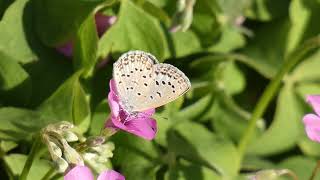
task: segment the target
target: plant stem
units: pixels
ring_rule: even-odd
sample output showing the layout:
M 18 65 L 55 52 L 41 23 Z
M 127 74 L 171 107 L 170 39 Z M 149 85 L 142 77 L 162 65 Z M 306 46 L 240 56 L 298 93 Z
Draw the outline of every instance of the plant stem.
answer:
M 313 171 L 311 176 L 309 180 L 314 180 L 320 168 L 320 161 L 317 161 L 317 164 Z
M 34 139 L 31 150 L 26 161 L 21 174 L 19 180 L 26 180 L 28 175 L 33 162 L 39 149 L 41 145 L 41 142 L 39 134 L 36 134 L 34 138 Z
M 302 57 L 306 55 L 309 51 L 315 48 L 320 46 L 320 37 L 316 37 L 309 40 L 291 54 L 288 57 L 279 71 L 271 81 L 268 85 L 263 93 L 254 109 L 251 117 L 249 121 L 249 124 L 244 134 L 240 140 L 238 147 L 238 151 L 240 159 L 240 163 L 241 163 L 247 147 L 251 139 L 254 132 L 257 121 L 257 120 L 261 118 L 270 102 L 276 94 L 279 88 L 283 78 L 301 59 L 302 61 Z
M 47 180 L 52 176 L 55 171 L 55 168 L 53 167 L 51 167 L 47 172 L 41 179 L 42 180 Z

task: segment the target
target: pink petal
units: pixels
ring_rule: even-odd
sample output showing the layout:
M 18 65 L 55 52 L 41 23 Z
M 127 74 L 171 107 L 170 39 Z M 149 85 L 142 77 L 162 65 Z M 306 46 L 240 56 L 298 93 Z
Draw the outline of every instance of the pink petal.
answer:
M 109 82 L 110 93 L 111 92 L 113 92 L 116 96 L 118 94 L 116 86 L 116 84 L 115 80 L 111 79 Z
M 103 172 L 102 172 L 97 179 L 98 180 L 125 180 L 125 177 L 119 173 L 113 170 L 107 170 Z
M 147 110 L 141 113 L 142 114 L 145 116 L 151 116 L 155 113 L 155 109 L 151 109 Z
M 116 95 L 115 96 L 114 92 L 110 91 L 108 95 L 108 103 L 110 107 L 110 112 L 111 110 L 112 117 L 118 117 L 119 115 L 120 110 L 120 106 Z
M 315 141 L 320 142 L 320 117 L 316 115 L 312 114 L 308 114 L 303 117 L 303 121 L 305 125 L 305 128 L 307 135 L 311 140 Z
M 320 117 L 314 114 L 308 114 L 303 117 L 303 121 L 305 125 L 305 126 L 315 128 L 320 128 Z
M 142 118 L 135 118 L 126 122 L 125 127 L 126 125 L 126 129 L 124 129 L 124 130 L 136 135 L 143 138 L 147 140 L 151 140 L 154 139 L 157 131 L 157 125 L 155 120 L 151 118 L 144 117 Z
M 91 171 L 88 167 L 84 166 L 77 166 L 72 169 L 64 176 L 64 180 L 94 180 L 94 177 Z
M 67 57 L 72 57 L 73 51 L 73 46 L 72 42 L 69 42 L 65 43 L 66 44 L 60 46 L 56 48 L 58 52 L 59 52 Z
M 308 96 L 307 97 L 307 101 L 310 105 L 311 103 L 311 105 L 316 113 L 320 116 L 320 95 L 310 95 Z

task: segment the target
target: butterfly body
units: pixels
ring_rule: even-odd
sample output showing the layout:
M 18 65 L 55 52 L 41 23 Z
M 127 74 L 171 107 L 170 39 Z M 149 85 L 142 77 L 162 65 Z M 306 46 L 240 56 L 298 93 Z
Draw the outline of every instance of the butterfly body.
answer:
M 178 98 L 190 89 L 191 85 L 189 80 L 181 70 L 169 64 L 160 63 L 152 54 L 137 50 L 135 51 L 130 51 L 122 55 L 113 65 L 113 77 L 115 81 L 118 96 L 122 106 L 126 112 L 133 115 L 137 112 L 141 112 L 149 109 L 158 107 L 168 103 Z

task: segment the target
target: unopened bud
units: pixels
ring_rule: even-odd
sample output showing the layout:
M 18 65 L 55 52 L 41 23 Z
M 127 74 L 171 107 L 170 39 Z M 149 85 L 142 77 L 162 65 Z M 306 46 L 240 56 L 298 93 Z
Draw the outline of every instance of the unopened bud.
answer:
M 74 127 L 75 126 L 71 123 L 66 121 L 62 121 L 60 122 L 55 124 L 55 126 L 56 130 L 63 131 L 69 130 L 70 129 Z
M 59 157 L 57 158 L 53 161 L 58 171 L 62 173 L 66 171 L 69 165 L 68 162 L 63 159 L 64 158 Z
M 84 165 L 83 159 L 82 158 L 78 152 L 76 150 L 69 146 L 69 145 L 65 140 L 63 143 L 64 151 L 64 153 L 63 153 L 66 160 L 68 162 L 72 164 L 80 165 Z
M 101 136 L 97 136 L 95 137 L 89 137 L 86 142 L 89 147 L 93 147 L 102 145 L 105 141 L 105 137 Z
M 192 22 L 193 16 L 193 9 L 195 2 L 195 0 L 178 0 L 177 5 L 177 9 L 175 14 L 173 18 L 173 22 L 171 28 L 171 32 L 175 32 L 180 30 L 184 32 L 185 31 L 189 28 Z
M 62 157 L 62 153 L 61 149 L 54 143 L 55 142 L 49 141 L 48 145 L 48 149 L 50 153 L 52 156 L 52 157 L 56 156 L 58 157 Z
M 297 179 L 296 175 L 291 171 L 287 169 L 282 169 L 278 170 L 272 169 L 268 169 L 270 170 L 262 170 L 257 172 L 253 175 L 248 176 L 249 180 L 275 180 L 279 178 L 279 177 L 283 175 L 287 175 L 291 176 L 296 179 Z
M 73 132 L 71 131 L 64 131 L 62 134 L 62 135 L 65 139 L 67 142 L 74 142 L 79 140 L 78 136 Z

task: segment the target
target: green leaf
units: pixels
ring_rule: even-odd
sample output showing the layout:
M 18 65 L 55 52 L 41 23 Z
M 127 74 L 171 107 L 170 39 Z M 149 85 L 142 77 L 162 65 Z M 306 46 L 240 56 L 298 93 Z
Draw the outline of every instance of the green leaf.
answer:
M 81 25 L 77 33 L 74 49 L 74 60 L 73 58 L 75 69 L 78 70 L 83 69 L 84 76 L 91 76 L 95 67 L 97 58 L 98 38 L 97 30 L 96 29 L 95 18 L 93 14 L 92 14 L 87 17 L 87 18 Z
M 141 9 L 133 4 L 130 0 L 123 0 L 121 3 L 120 11 L 118 20 L 102 37 L 99 42 L 99 49 L 98 53 L 100 57 L 104 58 L 111 52 L 125 52 L 129 50 L 137 49 L 146 51 L 151 53 L 155 55 L 161 61 L 164 56 L 166 46 L 165 37 L 160 25 L 158 21 L 150 15 L 146 13 Z
M 284 86 L 281 90 L 277 101 L 277 105 L 275 115 L 271 125 L 262 135 L 252 142 L 248 149 L 248 153 L 258 155 L 269 155 L 278 153 L 289 149 L 294 146 L 297 142 L 299 138 L 301 131 L 301 121 L 303 114 L 303 110 L 291 85 L 290 84 Z
M 9 57 L 4 55 L 0 52 L 0 98 L 2 102 L 3 103 L 9 105 L 26 105 L 28 102 L 31 96 L 32 87 L 29 75 L 28 74 L 18 63 Z
M 201 0 L 197 0 L 194 9 L 193 21 L 191 26 L 191 30 L 196 33 L 196 34 L 200 40 L 202 48 L 207 48 L 213 44 L 218 40 L 221 30 L 220 24 L 217 19 L 217 15 L 219 7 L 216 1 Z
M 243 159 L 242 169 L 253 171 L 257 171 L 263 169 L 270 169 L 274 168 L 274 164 L 266 159 L 259 158 L 258 156 L 245 156 L 244 161 Z
M 290 81 L 302 83 L 309 83 L 316 82 L 320 80 L 320 70 L 319 72 L 320 62 L 319 60 L 320 56 L 320 52 L 319 50 L 313 54 L 309 57 L 305 59 L 302 63 L 299 64 L 289 76 L 286 81 Z
M 216 43 L 208 48 L 209 53 L 210 52 L 227 53 L 245 46 L 246 42 L 245 37 L 241 34 L 240 30 L 236 29 L 236 28 L 231 26 L 227 26 L 222 29 L 221 36 L 217 43 Z
M 6 165 L 10 171 L 12 175 L 17 179 L 22 171 L 22 170 L 27 159 L 27 157 L 26 155 L 18 154 L 11 154 L 9 155 L 4 157 L 4 161 Z M 35 159 L 31 167 L 30 171 L 28 175 L 28 180 L 41 180 L 41 179 L 51 167 L 49 163 L 45 160 Z
M 170 168 L 168 172 L 166 172 L 164 180 L 183 180 L 194 179 L 211 180 L 222 179 L 218 175 L 208 168 L 206 167 L 197 165 L 184 160 L 180 160 L 178 164 Z
M 169 25 L 170 21 L 171 21 L 170 18 L 166 12 L 162 9 L 152 3 L 151 3 L 147 1 L 145 1 L 142 6 L 143 9 L 151 15 L 163 22 L 164 24 Z
M 54 1 L 50 0 L 33 0 L 34 11 L 35 27 L 38 34 L 41 40 L 47 45 L 52 46 L 56 46 L 65 42 L 73 38 L 77 33 L 77 31 L 81 25 L 99 4 L 103 2 L 102 0 L 90 1 L 68 0 L 69 1 L 59 0 Z
M 213 103 L 214 99 L 212 96 L 212 94 L 208 94 L 203 96 L 202 97 L 193 103 L 179 111 L 177 114 L 178 117 L 185 117 L 189 119 L 193 119 L 202 116 L 208 111 L 209 107 L 211 107 Z
M 199 40 L 195 33 L 189 30 L 185 32 L 180 31 L 173 33 L 171 33 L 174 46 L 174 49 L 176 58 L 179 57 L 187 56 L 192 54 L 201 52 L 202 48 Z
M 54 122 L 54 120 L 52 119 L 43 117 L 37 112 L 25 109 L 16 108 L 10 107 L 6 107 L 4 108 L 0 108 L 0 139 L 16 141 L 21 140 L 26 140 L 31 139 L 32 134 L 38 131 L 45 126 L 49 122 Z
M 20 0 L 16 1 L 9 6 L 4 15 L 2 20 L 0 22 L 0 53 L 10 57 L 17 62 L 26 63 L 34 61 L 37 57 L 30 46 L 34 41 L 34 36 L 32 33 L 32 13 L 29 1 L 27 0 Z
M 104 124 L 107 119 L 108 118 L 110 113 L 109 106 L 107 102 L 108 101 L 104 99 L 96 108 L 93 114 L 92 120 L 90 124 L 89 134 L 92 135 L 99 135 L 101 131 L 104 127 Z
M 213 127 L 217 133 L 229 138 L 237 142 L 239 141 L 241 136 L 245 131 L 248 124 L 248 120 L 250 119 L 251 114 L 243 109 L 237 104 L 234 101 L 231 97 L 220 92 L 219 96 L 215 102 L 213 107 L 212 110 L 212 118 L 211 122 Z M 263 122 L 259 121 L 256 126 L 255 137 L 260 134 L 264 126 Z
M 252 19 L 254 19 L 262 21 L 268 21 L 285 16 L 288 12 L 288 8 L 289 4 L 291 1 L 287 0 L 280 1 L 274 0 L 255 0 L 257 1 L 252 1 L 251 5 L 250 3 L 250 7 L 246 12 L 246 16 Z
M 166 117 L 164 117 L 161 115 L 155 114 L 154 117 L 157 121 L 157 133 L 155 137 L 155 142 L 163 146 L 163 147 L 167 147 L 168 144 L 167 139 L 167 134 L 169 130 L 173 125 L 174 123 L 170 120 L 173 120 Z
M 12 141 L 1 141 L 0 144 L 0 151 L 3 152 L 7 152 L 17 147 L 18 145 L 18 144 Z
M 302 137 L 298 144 L 299 146 L 299 147 L 304 154 L 308 156 L 320 157 L 320 144 L 317 142 L 312 141 L 308 138 L 306 134 L 305 135 L 303 138 Z
M 40 106 L 38 110 L 44 115 L 55 119 L 59 121 L 67 121 L 71 122 L 77 126 L 79 126 L 80 132 L 85 132 L 89 126 L 90 120 L 90 108 L 88 100 L 79 79 L 81 72 L 77 72 L 67 80 Z
M 207 167 L 214 171 L 224 178 L 228 178 L 235 177 L 240 167 L 239 161 L 238 160 L 237 151 L 235 147 L 231 142 L 221 138 L 216 137 L 215 135 L 199 124 L 193 123 L 180 123 L 174 127 L 175 130 L 170 132 L 168 139 L 169 152 L 171 152 L 177 155 Z
M 160 163 L 157 158 L 158 156 L 157 151 L 153 145 L 151 141 L 147 141 L 131 134 L 119 133 L 113 136 L 111 140 L 115 143 L 117 149 L 114 153 L 113 161 L 115 166 L 119 167 L 122 174 L 128 179 L 136 180 L 147 179 L 155 179 L 156 172 L 159 168 Z
M 320 2 L 315 1 L 301 0 L 297 0 L 291 2 L 289 11 L 290 19 L 292 26 L 290 30 L 288 35 L 288 39 L 287 52 L 291 51 L 304 41 L 319 34 L 319 30 L 320 26 L 318 22 L 318 18 L 320 15 Z
M 249 0 L 227 0 L 229 1 L 221 0 L 217 0 L 217 2 L 221 10 L 221 14 L 219 15 L 220 21 L 222 21 L 221 18 L 222 18 L 229 23 L 234 23 L 235 19 L 238 17 L 243 15 L 243 11 L 247 9 L 247 8 L 251 3 L 253 1 Z M 224 17 L 221 17 L 222 16 Z
M 220 63 L 219 66 L 222 66 L 220 70 L 220 74 L 217 75 L 220 77 L 216 77 L 218 86 L 224 90 L 227 92 L 225 93 L 232 95 L 237 94 L 243 91 L 245 87 L 245 78 L 243 74 L 234 62 L 235 61 L 228 61 L 226 62 Z
M 309 179 L 311 176 L 313 170 L 316 166 L 316 160 L 307 157 L 301 156 L 293 156 L 283 161 L 276 166 L 279 168 L 285 168 L 290 170 L 294 172 L 298 177 L 298 179 Z M 315 180 L 319 180 L 320 178 L 320 177 L 318 174 L 315 178 Z
M 285 19 L 281 19 L 259 26 L 255 30 L 255 34 L 254 38 L 250 39 L 247 46 L 241 51 L 244 55 L 248 56 L 250 58 L 247 58 L 249 64 L 254 64 L 253 68 L 254 68 L 264 76 L 270 78 L 274 76 L 279 69 L 283 63 L 285 55 L 286 42 L 286 38 L 288 31 L 290 27 L 290 23 L 288 19 L 284 18 Z

